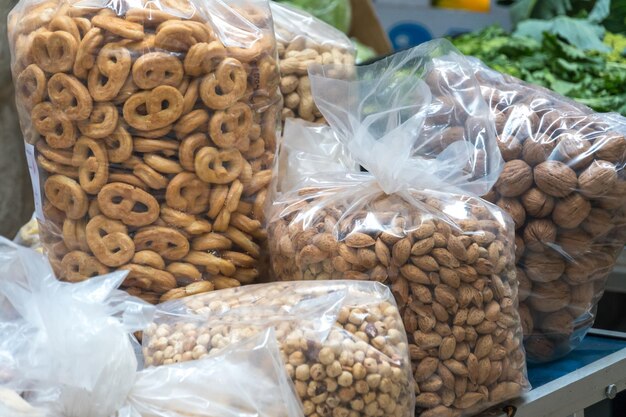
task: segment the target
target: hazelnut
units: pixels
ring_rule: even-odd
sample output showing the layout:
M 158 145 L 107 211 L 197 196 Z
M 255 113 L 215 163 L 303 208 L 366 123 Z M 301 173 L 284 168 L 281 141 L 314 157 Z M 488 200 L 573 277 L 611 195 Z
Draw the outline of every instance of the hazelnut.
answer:
M 593 159 L 593 154 L 590 150 L 591 146 L 591 142 L 578 132 L 571 130 L 566 130 L 557 137 L 557 144 L 550 158 L 551 159 L 563 162 L 573 169 L 578 169 L 587 166 Z
M 530 294 L 532 287 L 532 282 L 527 276 L 525 272 L 521 268 L 516 268 L 516 273 L 518 281 L 518 293 L 519 301 L 523 301 L 527 299 Z
M 532 334 L 534 326 L 533 319 L 531 312 L 527 305 L 523 303 L 521 303 L 518 308 L 518 312 L 519 314 L 524 336 L 526 337 Z
M 535 282 L 548 282 L 556 280 L 562 275 L 565 270 L 565 263 L 561 256 L 551 251 L 543 253 L 531 252 L 527 253 L 521 263 L 528 278 Z
M 539 189 L 551 196 L 558 197 L 564 197 L 570 194 L 577 186 L 577 180 L 576 173 L 570 168 L 560 161 L 546 161 L 538 165 L 534 169 L 534 179 Z
M 537 328 L 543 332 L 544 334 L 552 339 L 560 339 L 569 337 L 574 332 L 574 317 L 570 314 L 566 308 L 549 314 L 542 318 Z
M 578 229 L 572 230 L 564 230 L 559 233 L 557 243 L 566 254 L 575 258 L 587 252 L 591 248 L 592 238 L 589 234 L 582 230 Z
M 534 310 L 542 312 L 554 312 L 562 309 L 568 306 L 571 297 L 570 292 L 570 286 L 561 280 L 557 280 L 550 282 L 535 282 L 533 286 L 533 290 L 529 300 L 531 306 Z
M 498 180 L 495 185 L 496 190 L 504 197 L 514 197 L 522 194 L 532 186 L 533 179 L 532 170 L 523 160 L 514 160 L 505 163 L 503 170 Z
M 606 134 L 606 137 L 596 139 L 594 144 L 596 149 L 596 156 L 600 159 L 615 163 L 623 163 L 626 159 L 626 139 L 622 134 L 611 132 Z
M 612 163 L 602 160 L 597 160 L 592 162 L 588 168 L 580 174 L 578 181 L 580 192 L 584 195 L 591 198 L 601 196 L 611 191 L 618 179 L 616 168 Z
M 537 252 L 543 252 L 546 248 L 546 246 L 550 246 L 556 241 L 557 229 L 556 227 L 550 220 L 540 219 L 529 221 L 524 230 L 524 239 L 526 247 L 532 251 Z
M 554 198 L 537 188 L 531 188 L 522 195 L 521 201 L 528 215 L 539 218 L 548 216 L 553 210 L 555 202 Z
M 516 230 L 524 225 L 526 218 L 526 213 L 524 208 L 518 199 L 513 198 L 509 198 L 503 197 L 498 200 L 496 205 L 508 213 L 512 218 L 514 222 Z
M 553 151 L 557 143 L 547 135 L 541 135 L 536 138 L 531 138 L 523 143 L 522 158 L 527 164 L 533 167 L 547 160 Z
M 499 136 L 497 142 L 502 156 L 505 161 L 509 161 L 521 158 L 522 147 L 522 143 L 514 136 Z
M 588 216 L 591 210 L 591 205 L 588 200 L 587 200 L 578 193 L 575 193 L 563 199 L 558 200 L 552 213 L 552 218 L 555 224 L 561 227 L 571 229 L 578 227 Z
M 611 231 L 614 227 L 613 220 L 613 216 L 606 210 L 599 208 L 592 208 L 588 216 L 581 224 L 581 228 L 591 235 L 594 239 L 605 235 Z

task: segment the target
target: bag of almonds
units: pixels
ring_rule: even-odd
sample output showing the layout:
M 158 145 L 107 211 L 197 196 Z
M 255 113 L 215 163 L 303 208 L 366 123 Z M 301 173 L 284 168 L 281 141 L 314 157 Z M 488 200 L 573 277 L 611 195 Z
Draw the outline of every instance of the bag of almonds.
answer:
M 335 64 L 344 65 L 343 69 L 351 72 L 351 65 L 355 63 L 356 50 L 352 42 L 344 33 L 311 15 L 306 12 L 287 5 L 270 2 L 274 22 L 280 65 L 281 80 L 280 89 L 284 99 L 284 108 L 282 112 L 282 120 L 295 117 L 311 122 L 323 123 L 324 120 L 312 97 L 307 69 L 310 64 Z
M 516 397 L 529 388 L 518 307 L 512 219 L 497 207 L 476 197 L 490 190 L 503 166 L 489 112 L 467 62 L 447 41 L 433 41 L 356 70 L 356 79 L 348 81 L 328 78 L 334 67 L 314 67 L 309 70 L 315 101 L 331 127 L 324 131 L 347 149 L 347 154 L 368 171 L 349 170 L 350 160 L 343 161 L 344 170 L 324 171 L 300 173 L 298 165 L 290 164 L 285 173 L 295 185 L 281 188 L 267 218 L 272 270 L 277 280 L 310 280 L 347 279 L 386 283 L 395 295 L 407 333 L 416 387 L 417 415 L 424 417 L 456 417 L 474 414 L 492 405 Z M 294 138 L 305 137 L 310 126 L 288 120 L 284 135 L 286 145 Z M 425 82 L 435 70 L 446 74 L 439 85 L 430 89 Z M 299 148 L 298 159 L 305 162 L 311 154 Z M 290 152 L 297 146 L 298 140 L 292 142 Z
M 541 362 L 559 358 L 574 349 L 593 325 L 598 301 L 602 296 L 607 279 L 626 241 L 626 119 L 618 114 L 597 114 L 588 108 L 540 87 L 536 87 L 489 69 L 477 61 L 472 61 L 484 96 L 489 103 L 496 121 L 499 148 L 506 163 L 496 184 L 486 197 L 511 215 L 515 221 L 516 233 L 518 278 L 520 282 L 520 312 L 524 326 L 527 352 L 530 360 Z
M 121 268 L 130 271 L 124 286 L 129 292 L 153 303 L 196 293 L 253 282 L 257 278 L 261 247 L 267 235 L 263 228 L 263 209 L 274 159 L 281 101 L 275 39 L 267 0 L 216 1 L 180 0 L 21 0 L 8 18 L 17 106 L 24 135 L 44 247 L 59 278 L 74 282 Z
M 211 357 L 236 342 L 273 328 L 281 352 L 283 363 L 301 401 L 305 416 L 334 417 L 378 416 L 383 417 L 409 417 L 414 415 L 414 384 L 411 372 L 407 341 L 399 311 L 388 288 L 377 282 L 299 282 L 275 283 L 228 289 L 167 302 L 159 306 L 155 322 L 143 335 L 144 356 L 147 366 L 157 366 Z
M 6 298 L 11 306 L 11 312 L 0 311 L 0 414 L 4 417 L 213 417 L 239 417 L 245 415 L 263 417 L 301 417 L 302 409 L 292 384 L 285 372 L 274 330 L 270 329 L 234 343 L 206 360 L 138 370 L 140 348 L 132 335 L 133 331 L 146 330 L 152 323 L 156 307 L 117 289 L 128 272 L 121 271 L 73 284 L 58 281 L 43 255 L 0 238 L 0 301 Z M 23 393 L 23 401 L 16 393 Z

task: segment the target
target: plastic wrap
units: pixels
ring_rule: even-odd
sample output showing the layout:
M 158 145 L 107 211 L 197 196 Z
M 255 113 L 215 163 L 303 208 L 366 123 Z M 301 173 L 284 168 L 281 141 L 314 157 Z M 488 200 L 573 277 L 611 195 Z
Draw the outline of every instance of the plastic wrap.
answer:
M 0 299 L 9 300 L 10 308 L 0 309 L 0 412 L 3 417 L 166 417 L 210 416 L 238 417 L 244 415 L 264 417 L 300 417 L 302 412 L 293 387 L 286 374 L 273 330 L 269 329 L 239 340 L 212 357 L 205 360 L 138 371 L 138 364 L 131 332 L 144 329 L 152 323 L 154 307 L 117 289 L 127 272 L 122 271 L 75 284 L 57 282 L 49 265 L 41 254 L 0 240 Z
M 602 296 L 607 279 L 626 241 L 626 119 L 618 114 L 597 114 L 588 108 L 540 87 L 532 86 L 489 69 L 478 61 L 472 61 L 484 96 L 490 105 L 496 122 L 499 145 L 506 164 L 494 189 L 485 197 L 511 214 L 516 224 L 517 262 L 520 285 L 520 312 L 525 327 L 526 349 L 530 359 L 539 362 L 560 358 L 576 347 L 594 323 L 597 304 Z
M 352 8 L 350 0 L 276 0 L 279 2 L 288 4 L 299 8 L 305 10 L 313 15 L 317 18 L 338 29 L 345 33 L 349 32 L 352 21 Z
M 303 163 L 278 170 L 294 186 L 283 188 L 284 178 L 277 178 L 279 192 L 268 216 L 272 270 L 278 280 L 354 279 L 386 283 L 394 293 L 406 327 L 417 390 L 417 416 L 433 417 L 469 415 L 516 396 L 528 388 L 517 297 L 512 220 L 497 207 L 477 198 L 492 187 L 503 167 L 488 109 L 467 61 L 445 41 L 435 41 L 395 55 L 370 66 L 357 68 L 355 81 L 333 80 L 334 67 L 313 67 L 309 72 L 316 102 L 331 127 L 317 134 L 328 134 L 326 141 L 338 140 L 349 159 L 339 160 L 329 172 L 298 171 Z M 306 124 L 288 121 L 285 131 L 286 150 L 303 161 L 319 159 L 320 147 L 313 156 L 300 143 L 313 135 Z M 352 159 L 369 172 L 349 168 Z M 431 89 L 426 82 L 438 81 Z
M 154 366 L 220 355 L 223 349 L 243 338 L 274 328 L 286 370 L 302 403 L 304 415 L 331 416 L 413 416 L 414 394 L 406 337 L 399 312 L 389 289 L 378 283 L 335 282 L 331 283 L 293 282 L 250 286 L 194 296 L 161 305 L 155 323 L 144 334 L 143 342 L 146 365 Z
M 283 122 L 288 117 L 300 118 L 312 122 L 323 123 L 324 119 L 316 106 L 311 94 L 310 83 L 307 70 L 310 64 L 333 64 L 346 65 L 345 70 L 350 71 L 349 65 L 355 64 L 356 51 L 350 39 L 340 31 L 307 13 L 285 5 L 272 2 L 271 7 L 275 28 L 280 64 L 281 79 L 280 88 L 283 95 L 285 108 L 282 113 Z
M 39 225 L 34 213 L 29 222 L 23 225 L 19 230 L 14 240 L 15 243 L 34 249 L 38 251 L 43 251 L 41 244 L 39 229 Z
M 153 303 L 215 288 L 214 276 L 230 276 L 229 285 L 253 282 L 258 275 L 260 248 L 264 241 L 263 210 L 276 148 L 275 135 L 280 115 L 279 75 L 272 21 L 266 0 L 214 1 L 186 0 L 22 0 L 9 16 L 9 32 L 17 103 L 32 173 L 37 212 L 45 248 L 57 275 L 65 281 L 78 281 L 116 269 L 130 271 L 123 285 L 129 292 Z

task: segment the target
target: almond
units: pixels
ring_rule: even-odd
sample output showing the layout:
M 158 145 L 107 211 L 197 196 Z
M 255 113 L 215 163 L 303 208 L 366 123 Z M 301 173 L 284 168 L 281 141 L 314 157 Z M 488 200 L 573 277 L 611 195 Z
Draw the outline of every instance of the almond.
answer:
M 357 257 L 359 261 L 359 265 L 367 269 L 373 269 L 377 264 L 377 257 L 374 251 L 369 249 L 361 248 L 357 250 Z
M 440 361 L 437 368 L 437 375 L 442 378 L 443 386 L 450 390 L 454 390 L 455 378 L 454 374 L 442 363 Z
M 488 334 L 479 338 L 476 344 L 475 353 L 478 359 L 482 359 L 483 358 L 489 356 L 493 347 L 493 343 L 492 336 Z
M 465 377 L 468 375 L 468 371 L 466 366 L 462 363 L 454 359 L 448 359 L 443 362 L 446 367 L 455 375 L 463 377 Z
M 459 309 L 454 317 L 453 321 L 453 325 L 464 325 L 466 322 L 468 317 L 469 311 L 468 309 L 462 308 L 463 309 Z
M 321 250 L 325 252 L 333 254 L 337 252 L 338 248 L 338 243 L 334 237 L 331 233 L 323 233 L 318 235 L 313 238 L 313 243 Z
M 458 342 L 455 351 L 453 355 L 453 358 L 459 361 L 465 361 L 468 357 L 470 353 L 470 348 L 467 342 L 461 342 L 459 344 Z M 465 334 L 465 332 L 462 333 Z
M 423 382 L 419 383 L 420 391 L 425 392 L 437 392 L 443 387 L 443 383 L 442 378 L 438 375 L 434 374 L 427 379 Z
M 443 322 L 447 322 L 449 319 L 449 315 L 445 307 L 442 306 L 442 305 L 437 302 L 433 302 L 432 304 L 432 308 L 435 315 L 438 321 Z
M 434 234 L 436 230 L 435 226 L 431 223 L 423 223 L 415 229 L 412 233 L 415 238 L 418 239 L 425 239 L 430 237 Z
M 427 255 L 425 256 L 412 256 L 411 259 L 412 263 L 422 270 L 429 272 L 434 272 L 439 270 L 439 265 L 433 257 Z
M 454 288 L 459 288 L 461 281 L 459 274 L 455 270 L 448 268 L 443 267 L 439 271 L 439 276 L 442 282 Z
M 485 399 L 483 394 L 475 392 L 468 392 L 461 397 L 456 399 L 454 403 L 454 406 L 459 409 L 466 409 L 470 408 L 474 406 L 481 401 Z
M 417 395 L 415 399 L 416 406 L 426 408 L 433 408 L 441 403 L 441 399 L 438 395 L 434 393 L 427 392 Z
M 356 265 L 360 262 L 359 261 L 356 250 L 347 246 L 346 244 L 340 244 L 339 247 L 339 255 L 346 261 L 350 263 L 351 264 Z
M 447 249 L 455 258 L 459 260 L 466 261 L 467 259 L 467 251 L 465 246 L 460 238 L 451 234 L 448 238 Z
M 470 380 L 475 384 L 478 378 L 479 368 L 479 366 L 477 355 L 470 353 L 466 361 L 466 365 L 468 370 L 468 376 Z
M 454 391 L 456 397 L 459 397 L 463 395 L 467 392 L 468 386 L 468 378 L 463 376 L 457 376 L 455 380 L 455 384 Z
M 458 417 L 459 415 L 457 411 L 448 407 L 452 404 L 446 404 L 444 401 L 444 404 L 421 412 L 420 417 Z
M 443 339 L 439 348 L 439 359 L 444 360 L 452 358 L 456 348 L 456 341 L 454 336 L 448 336 Z
M 411 282 L 425 285 L 429 285 L 430 281 L 428 277 L 422 270 L 415 266 L 410 264 L 406 264 L 400 268 L 401 275 Z
M 467 324 L 470 325 L 475 326 L 479 324 L 484 320 L 485 316 L 484 310 L 476 308 L 472 308 L 469 312 L 467 319 Z
M 485 382 L 489 376 L 491 369 L 491 362 L 489 358 L 484 358 L 479 361 L 479 365 L 478 376 L 476 382 L 478 384 L 485 384 Z
M 371 246 L 375 244 L 375 240 L 370 236 L 366 234 L 358 232 L 353 232 L 346 237 L 345 242 L 346 245 L 352 248 L 363 248 Z
M 390 265 L 390 261 L 391 255 L 389 249 L 385 243 L 381 239 L 377 239 L 375 246 L 375 252 L 377 257 L 381 264 L 387 267 Z
M 442 305 L 449 308 L 454 306 L 457 302 L 456 297 L 457 294 L 455 290 L 450 287 L 446 285 L 442 284 L 435 287 L 434 295 L 436 300 Z
M 303 266 L 320 262 L 327 258 L 328 255 L 321 251 L 317 246 L 311 245 L 306 245 L 300 252 L 299 256 L 300 262 Z
M 431 291 L 429 288 L 421 284 L 411 283 L 409 286 L 412 294 L 417 300 L 425 304 L 431 304 L 433 299 Z
M 460 262 L 452 253 L 445 249 L 441 248 L 435 248 L 431 253 L 440 266 L 443 266 L 451 268 L 456 268 L 460 266 Z
M 420 256 L 425 255 L 431 252 L 431 250 L 435 247 L 435 243 L 434 238 L 430 237 L 428 238 L 419 240 L 415 243 L 413 245 L 411 249 L 411 254 L 414 256 Z
M 432 357 L 427 357 L 422 360 L 418 363 L 415 373 L 415 380 L 419 383 L 425 381 L 433 375 L 437 369 L 439 364 L 439 359 Z
M 442 337 L 438 334 L 434 332 L 425 333 L 421 331 L 416 331 L 414 334 L 414 339 L 416 344 L 423 349 L 438 348 L 442 341 Z
M 410 256 L 411 248 L 411 242 L 409 238 L 405 238 L 400 240 L 393 245 L 392 252 L 392 261 L 395 265 L 400 266 L 404 265 L 408 260 Z
M 508 399 L 513 398 L 520 394 L 522 392 L 522 388 L 519 383 L 513 382 L 502 382 L 491 389 L 489 401 L 496 403 L 501 402 Z

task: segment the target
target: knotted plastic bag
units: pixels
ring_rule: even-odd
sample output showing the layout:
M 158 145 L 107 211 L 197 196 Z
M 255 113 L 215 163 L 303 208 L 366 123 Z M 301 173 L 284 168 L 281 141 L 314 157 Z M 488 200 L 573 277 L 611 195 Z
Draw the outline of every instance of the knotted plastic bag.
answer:
M 8 301 L 0 311 L 0 410 L 3 416 L 38 417 L 197 417 L 255 415 L 269 417 L 297 417 L 301 415 L 300 404 L 284 369 L 274 334 L 269 330 L 238 341 L 217 355 L 201 361 L 174 364 L 157 369 L 139 370 L 135 349 L 137 343 L 131 333 L 146 329 L 153 319 L 154 307 L 117 289 L 127 273 L 119 272 L 74 284 L 62 283 L 56 280 L 49 265 L 42 255 L 2 239 L 0 243 L 0 299 Z M 16 393 L 22 394 L 26 404 Z
M 354 79 L 336 79 L 342 71 L 333 66 L 317 66 L 309 70 L 314 98 L 331 129 L 312 131 L 306 124 L 287 122 L 284 138 L 286 157 L 280 156 L 281 162 L 296 154 L 299 161 L 316 161 L 328 146 L 310 153 L 302 138 L 316 139 L 315 133 L 330 143 L 334 137 L 348 157 L 336 160 L 329 171 L 297 168 L 308 164 L 289 164 L 276 180 L 278 191 L 269 215 L 271 264 L 276 280 L 356 279 L 383 282 L 391 288 L 401 310 L 407 334 L 417 389 L 417 414 L 425 417 L 470 415 L 528 390 L 517 295 L 518 287 L 514 262 L 514 228 L 511 218 L 497 207 L 478 198 L 493 186 L 503 166 L 489 110 L 468 62 L 445 41 L 435 41 L 395 55 L 370 66 L 357 68 Z M 369 172 L 350 169 L 352 159 Z

